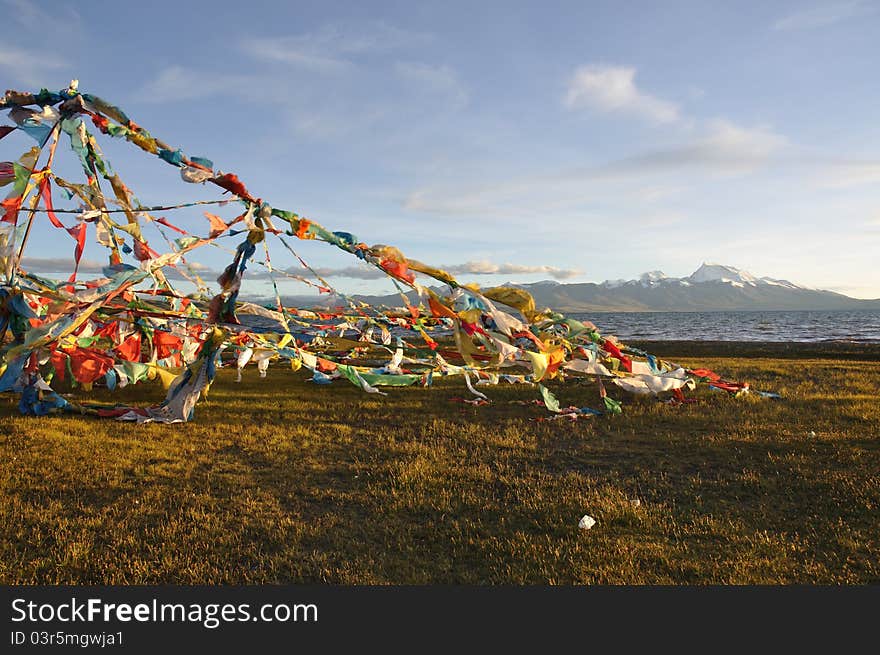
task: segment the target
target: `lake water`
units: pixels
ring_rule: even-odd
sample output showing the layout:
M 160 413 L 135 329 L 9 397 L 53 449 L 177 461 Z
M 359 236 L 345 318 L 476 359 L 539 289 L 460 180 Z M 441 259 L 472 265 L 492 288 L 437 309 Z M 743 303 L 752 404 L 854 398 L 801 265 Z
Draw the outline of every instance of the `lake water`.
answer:
M 572 318 L 592 321 L 603 335 L 615 335 L 623 340 L 676 341 L 824 342 L 880 343 L 880 311 L 755 311 L 751 312 L 615 312 L 571 313 Z M 259 330 L 275 331 L 280 327 L 273 321 L 254 316 L 240 316 L 243 323 Z
M 571 314 L 572 318 L 592 321 L 602 334 L 613 334 L 623 339 L 660 340 L 810 342 L 836 341 L 855 342 L 880 342 L 880 311 L 755 311 L 751 312 L 598 312 L 586 314 Z

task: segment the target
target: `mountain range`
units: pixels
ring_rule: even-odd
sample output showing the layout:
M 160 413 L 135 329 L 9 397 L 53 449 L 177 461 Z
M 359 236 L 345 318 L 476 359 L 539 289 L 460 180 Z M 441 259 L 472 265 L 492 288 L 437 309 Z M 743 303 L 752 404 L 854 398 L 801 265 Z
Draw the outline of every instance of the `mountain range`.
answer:
M 547 307 L 567 313 L 607 311 L 737 311 L 774 310 L 880 310 L 880 299 L 872 300 L 855 299 L 836 292 L 805 287 L 786 280 L 755 276 L 746 271 L 720 264 L 703 263 L 692 275 L 680 278 L 666 276 L 662 271 L 650 271 L 633 280 L 609 280 L 599 283 L 563 283 L 548 280 L 527 284 L 509 283 L 505 285 L 523 288 L 532 294 L 539 309 Z M 385 296 L 354 296 L 360 300 L 375 305 L 402 306 L 400 295 Z M 325 298 L 325 303 L 336 304 L 336 298 Z M 446 286 L 438 289 L 443 294 Z M 414 291 L 410 297 L 415 301 Z

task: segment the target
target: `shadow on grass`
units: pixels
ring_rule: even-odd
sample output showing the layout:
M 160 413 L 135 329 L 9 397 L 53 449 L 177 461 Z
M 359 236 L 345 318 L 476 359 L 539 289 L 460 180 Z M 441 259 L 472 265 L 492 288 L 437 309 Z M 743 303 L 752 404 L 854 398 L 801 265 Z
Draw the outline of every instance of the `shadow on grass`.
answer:
M 535 388 L 501 387 L 487 389 L 494 404 L 477 408 L 450 400 L 465 393 L 454 381 L 439 380 L 436 389 L 394 389 L 390 398 L 375 399 L 344 383 L 318 388 L 285 371 L 271 370 L 267 379 L 249 376 L 238 386 L 224 370 L 192 424 L 135 426 L 77 416 L 30 419 L 2 412 L 2 457 L 12 464 L 2 472 L 2 577 L 3 582 L 82 583 L 559 583 L 859 583 L 878 579 L 878 407 L 864 391 L 880 381 L 877 365 L 827 362 L 804 368 L 773 360 L 729 361 L 730 370 L 749 365 L 760 379 L 790 367 L 787 384 L 798 392 L 785 402 L 738 400 L 703 390 L 698 404 L 679 407 L 627 400 L 623 417 L 535 422 L 548 414 L 539 406 L 514 404 L 536 398 Z M 595 385 L 553 386 L 563 404 L 598 405 Z M 583 513 L 599 520 L 590 532 L 576 529 Z

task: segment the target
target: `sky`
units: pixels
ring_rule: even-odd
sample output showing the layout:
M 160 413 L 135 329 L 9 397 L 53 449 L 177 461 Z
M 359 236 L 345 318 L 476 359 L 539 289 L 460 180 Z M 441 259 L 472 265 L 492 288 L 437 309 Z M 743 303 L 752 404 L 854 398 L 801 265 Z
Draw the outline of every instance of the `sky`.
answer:
M 877 252 L 880 245 L 880 1 L 780 2 L 479 2 L 164 2 L 137 3 L 1 0 L 0 86 L 22 90 L 61 89 L 77 77 L 81 90 L 109 100 L 157 137 L 239 176 L 254 195 L 371 244 L 394 244 L 408 256 L 452 271 L 460 280 L 487 285 L 554 279 L 567 283 L 633 278 L 652 269 L 677 277 L 689 275 L 706 260 L 861 298 L 880 298 Z M 99 135 L 99 144 L 117 172 L 145 205 L 220 198 L 215 187 L 183 183 L 177 170 L 125 143 Z M 342 292 L 392 293 L 393 285 L 353 257 L 325 244 L 295 241 L 296 251 Z M 72 240 L 46 223 L 27 252 L 34 264 L 71 270 Z M 168 220 L 205 235 L 209 225 L 198 208 L 165 213 Z M 0 160 L 12 161 L 34 143 L 14 133 L 0 141 Z M 206 272 L 222 270 L 231 255 L 216 247 L 196 258 Z M 57 171 L 79 181 L 73 153 L 59 150 Z M 291 253 L 273 244 L 272 265 L 299 268 Z M 91 243 L 85 253 L 87 270 L 106 262 L 106 252 Z M 253 290 L 267 291 L 269 282 L 255 270 Z M 283 293 L 305 293 L 303 284 L 284 282 Z M 226 219 L 237 215 L 233 206 L 214 210 Z M 158 233 L 149 239 L 155 249 L 164 245 Z

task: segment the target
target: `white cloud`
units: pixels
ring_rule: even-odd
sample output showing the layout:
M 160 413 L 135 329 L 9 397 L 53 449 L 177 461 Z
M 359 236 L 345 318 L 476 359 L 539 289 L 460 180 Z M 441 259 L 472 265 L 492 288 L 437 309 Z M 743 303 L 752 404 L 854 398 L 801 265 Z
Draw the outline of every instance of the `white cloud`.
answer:
M 703 142 L 706 146 L 725 152 L 733 153 L 752 158 L 765 158 L 774 152 L 786 142 L 785 138 L 764 127 L 749 128 L 738 125 L 728 120 L 718 119 L 709 122 L 709 133 Z
M 868 233 L 880 233 L 880 211 L 876 211 L 868 220 L 863 223 L 863 232 Z
M 75 264 L 73 257 L 43 258 L 25 256 L 22 260 L 21 265 L 24 270 L 39 275 L 54 277 L 65 278 L 73 272 Z M 187 266 L 182 263 L 176 268 L 168 266 L 163 269 L 164 274 L 170 279 L 179 281 L 188 279 L 183 274 L 189 275 L 191 270 L 209 282 L 220 275 L 220 271 L 215 271 L 200 263 L 190 261 Z M 77 270 L 79 276 L 104 276 L 103 269 L 106 265 L 90 259 L 82 259 Z M 252 279 L 258 277 L 248 270 L 248 278 Z
M 0 68 L 13 80 L 33 87 L 35 92 L 37 86 L 46 86 L 49 78 L 54 72 L 71 68 L 63 59 L 43 51 L 37 51 L 19 48 L 7 45 L 0 45 Z
M 776 21 L 773 27 L 775 31 L 788 31 L 813 29 L 830 25 L 871 12 L 870 8 L 866 7 L 861 0 L 851 0 L 849 1 L 815 6 L 792 13 Z
M 406 62 L 398 62 L 395 66 L 395 70 L 398 76 L 414 84 L 429 94 L 444 98 L 452 109 L 462 109 L 467 105 L 469 97 L 467 91 L 454 70 L 447 65 L 437 66 L 422 63 Z
M 571 78 L 564 103 L 569 109 L 588 108 L 610 113 L 618 112 L 644 118 L 657 123 L 676 123 L 686 128 L 685 133 L 696 133 L 702 135 L 676 146 L 652 151 L 619 160 L 598 168 L 591 173 L 605 177 L 631 173 L 657 172 L 688 167 L 699 166 L 706 170 L 728 174 L 750 172 L 786 146 L 787 139 L 766 126 L 746 127 L 725 119 L 694 119 L 683 116 L 677 105 L 642 92 L 635 85 L 636 68 L 593 64 L 579 67 Z
M 372 22 L 344 27 L 327 26 L 315 32 L 283 37 L 250 37 L 242 39 L 238 45 L 238 50 L 245 55 L 260 62 L 287 64 L 311 72 L 326 74 L 342 72 L 354 67 L 354 61 L 349 56 L 382 53 L 425 42 L 429 37 L 423 34 L 407 32 L 381 22 Z M 212 70 L 198 70 L 180 65 L 173 65 L 161 70 L 155 78 L 146 84 L 141 94 L 145 99 L 154 101 L 185 100 L 221 95 L 251 96 L 253 87 L 260 86 L 286 88 L 293 94 L 293 86 L 289 77 L 276 71 L 259 70 L 246 74 L 223 73 Z M 442 84 L 442 79 L 435 75 L 434 85 Z
M 273 88 L 287 100 L 276 108 L 275 116 L 282 126 L 302 138 L 329 141 L 374 134 L 376 125 L 383 122 L 401 127 L 407 124 L 422 126 L 426 116 L 462 109 L 468 102 L 468 92 L 450 66 L 399 61 L 398 52 L 414 45 L 424 44 L 431 39 L 430 35 L 402 30 L 376 21 L 344 26 L 328 26 L 312 32 L 289 36 L 243 38 L 237 45 L 241 69 L 234 72 L 179 64 L 165 67 L 146 83 L 137 96 L 144 102 L 184 101 L 223 96 L 238 101 L 252 101 L 254 88 Z M 374 93 L 375 88 L 387 89 L 381 94 Z
M 85 40 L 84 21 L 73 6 L 52 6 L 48 11 L 41 8 L 39 3 L 32 0 L 0 0 L 0 9 L 4 26 L 2 43 L 0 47 L 0 72 L 11 81 L 27 85 L 35 92 L 41 87 L 65 86 L 70 78 L 59 80 L 60 71 L 71 70 Z
M 880 184 L 880 162 L 872 161 L 833 162 L 820 172 L 818 183 L 821 187 L 832 189 L 838 189 L 867 184 Z
M 485 260 L 469 261 L 463 264 L 442 265 L 438 267 L 454 274 L 489 275 L 512 275 L 543 274 L 548 275 L 556 279 L 568 279 L 581 274 L 579 270 L 562 268 L 546 265 L 522 265 L 506 263 L 498 264 Z M 323 277 L 339 277 L 368 280 L 385 278 L 386 274 L 374 267 L 360 266 L 351 266 L 340 268 L 317 268 L 316 271 Z M 292 269 L 288 269 L 292 272 L 297 272 Z
M 613 219 L 615 224 L 624 225 L 628 227 L 643 230 L 647 230 L 653 228 L 667 228 L 685 223 L 689 219 L 686 214 L 676 211 L 663 210 L 659 211 L 634 211 L 630 214 L 621 214 Z
M 622 113 L 632 115 L 658 123 L 670 123 L 679 120 L 679 109 L 675 104 L 642 92 L 635 86 L 636 69 L 631 67 L 600 65 L 588 65 L 578 68 L 570 79 L 564 100 L 565 106 L 570 109 L 591 109 L 606 113 Z
M 242 42 L 242 50 L 247 54 L 264 61 L 294 65 L 317 73 L 332 73 L 342 71 L 350 66 L 349 61 L 331 56 L 324 56 L 316 53 L 305 51 L 297 46 L 297 39 L 293 37 L 282 37 L 274 39 L 247 39 Z
M 176 65 L 161 70 L 156 78 L 147 83 L 138 94 L 143 101 L 154 102 L 181 101 L 220 95 L 247 95 L 255 82 L 253 77 L 196 70 Z
M 702 156 L 705 163 L 715 162 L 730 171 L 731 169 L 751 171 L 756 165 L 763 163 L 787 145 L 787 138 L 774 132 L 769 127 L 745 127 L 723 119 L 709 121 L 707 135 L 695 145 L 695 153 Z
M 72 255 L 69 257 L 47 258 L 33 257 L 26 256 L 22 258 L 21 263 L 22 268 L 29 272 L 40 274 L 50 274 L 61 273 L 66 276 L 73 272 L 76 263 Z M 86 259 L 82 259 L 79 265 L 78 272 L 81 274 L 101 274 L 103 265 L 98 262 Z
M 386 274 L 377 268 L 366 265 L 362 266 L 351 266 L 340 268 L 328 268 L 330 267 L 315 268 L 316 272 L 322 277 L 340 277 L 366 280 L 387 278 Z M 303 269 L 291 268 L 287 272 L 303 275 Z
M 634 191 L 634 195 L 641 200 L 651 203 L 670 198 L 682 194 L 687 188 L 679 185 L 655 185 L 641 188 Z
M 359 122 L 348 122 L 340 119 L 338 112 L 319 112 L 305 111 L 298 109 L 291 109 L 288 113 L 285 122 L 299 137 L 326 141 L 343 137 L 362 123 Z
M 581 275 L 582 271 L 574 269 L 565 269 L 547 265 L 540 265 L 534 266 L 505 263 L 501 265 L 485 260 L 469 261 L 463 264 L 446 265 L 439 267 L 449 272 L 456 274 L 491 275 L 503 275 L 546 274 L 556 279 L 569 279 Z
M 584 214 L 584 208 L 601 207 L 622 197 L 627 198 L 632 224 L 647 227 L 669 223 L 672 213 L 655 211 L 656 205 L 682 192 L 701 178 L 746 175 L 768 164 L 787 148 L 789 141 L 766 126 L 745 127 L 726 120 L 712 120 L 703 125 L 701 135 L 689 141 L 661 149 L 652 150 L 589 167 L 553 172 L 542 172 L 493 184 L 479 185 L 463 179 L 459 186 L 429 187 L 414 190 L 403 199 L 403 208 L 410 211 L 454 216 L 481 217 L 509 221 L 518 219 L 532 221 L 539 217 L 545 221 L 551 216 L 567 216 L 571 221 Z
M 405 210 L 424 213 L 433 213 L 448 216 L 486 217 L 501 218 L 508 215 L 505 206 L 511 196 L 522 198 L 523 194 L 534 191 L 537 183 L 533 178 L 523 180 L 515 180 L 500 185 L 475 187 L 465 182 L 461 187 L 449 186 L 442 188 L 422 188 L 409 193 L 404 199 L 402 205 Z
M 315 32 L 279 37 L 246 38 L 241 43 L 241 48 L 247 54 L 263 61 L 292 65 L 316 72 L 327 73 L 338 72 L 354 65 L 351 55 L 363 56 L 369 54 L 384 53 L 424 43 L 430 38 L 425 34 L 405 31 L 380 21 L 374 21 L 366 24 L 354 25 L 328 25 Z
M 702 135 L 688 142 L 666 148 L 650 151 L 611 162 L 592 171 L 593 175 L 604 178 L 614 178 L 697 169 L 703 173 L 728 175 L 747 174 L 765 164 L 788 145 L 787 139 L 766 126 L 745 127 L 723 119 L 707 121 L 702 130 Z
M 288 79 L 267 73 L 251 75 L 220 73 L 174 65 L 161 70 L 157 76 L 144 85 L 138 94 L 138 99 L 144 102 L 179 102 L 220 96 L 248 101 L 252 98 L 252 88 L 257 87 L 272 87 L 283 89 L 289 83 Z M 317 99 L 311 96 L 291 91 L 291 100 L 280 108 L 276 115 L 278 120 L 301 137 L 329 140 L 340 137 L 364 127 L 376 119 L 376 110 L 359 107 L 359 112 L 353 116 L 349 114 L 350 105 L 333 96 Z
M 74 7 L 70 6 L 64 7 L 53 2 L 50 12 L 43 10 L 38 3 L 32 0 L 2 0 L 2 4 L 7 7 L 3 12 L 3 19 L 5 23 L 15 22 L 25 31 L 35 34 L 39 34 L 44 42 L 63 39 L 68 45 L 72 41 L 79 41 L 84 35 L 84 21 Z

